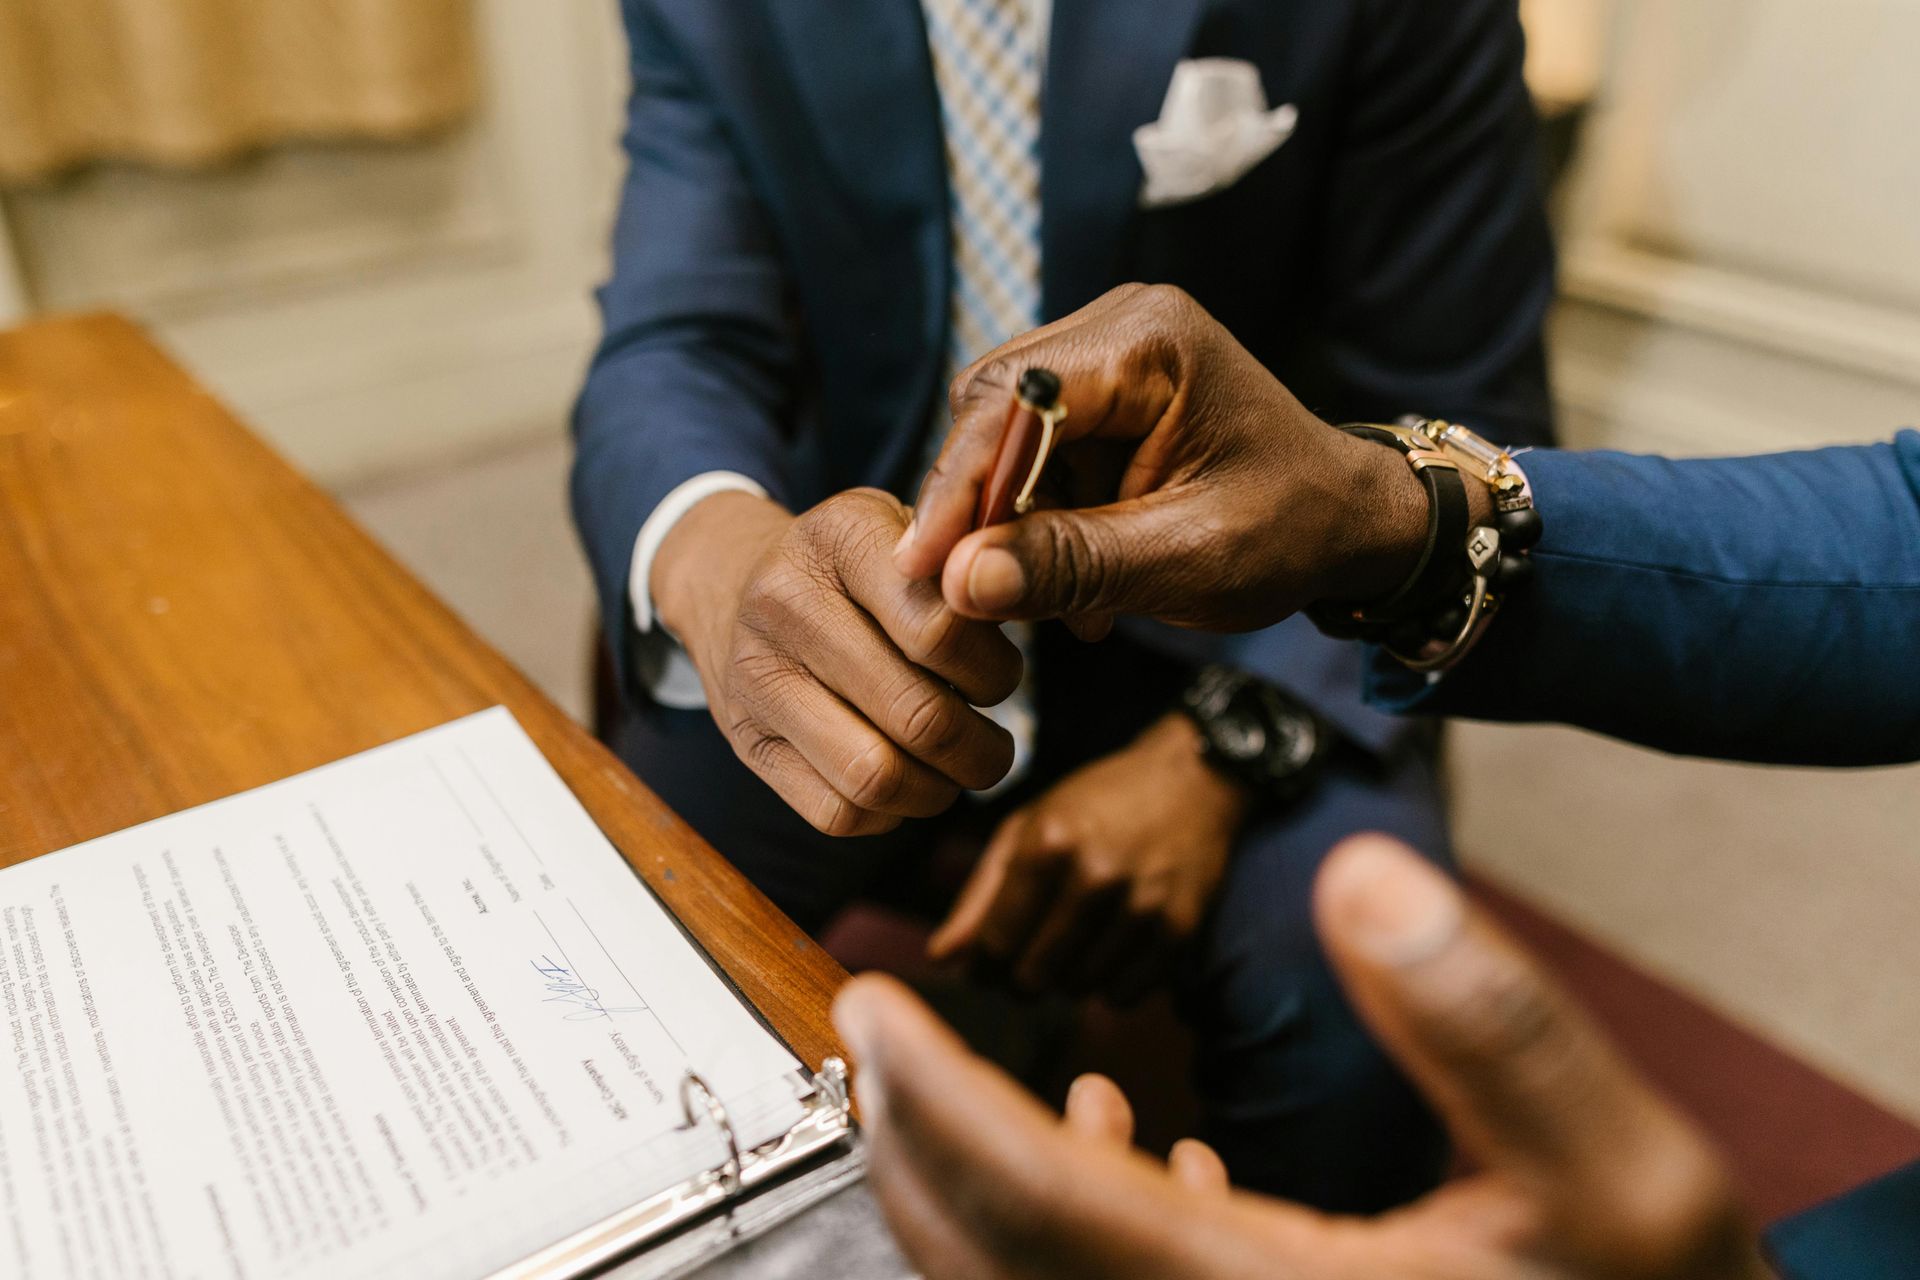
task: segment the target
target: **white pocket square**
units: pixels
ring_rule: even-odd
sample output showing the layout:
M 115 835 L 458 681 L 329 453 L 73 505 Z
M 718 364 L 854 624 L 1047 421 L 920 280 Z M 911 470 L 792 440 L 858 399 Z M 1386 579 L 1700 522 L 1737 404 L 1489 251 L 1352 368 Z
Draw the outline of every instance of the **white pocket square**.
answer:
M 1143 207 L 1156 208 L 1193 201 L 1230 187 L 1281 146 L 1293 133 L 1299 113 L 1291 103 L 1269 110 L 1257 66 L 1238 58 L 1185 59 L 1176 67 L 1159 120 L 1136 129 L 1133 142 L 1146 178 L 1140 200 Z

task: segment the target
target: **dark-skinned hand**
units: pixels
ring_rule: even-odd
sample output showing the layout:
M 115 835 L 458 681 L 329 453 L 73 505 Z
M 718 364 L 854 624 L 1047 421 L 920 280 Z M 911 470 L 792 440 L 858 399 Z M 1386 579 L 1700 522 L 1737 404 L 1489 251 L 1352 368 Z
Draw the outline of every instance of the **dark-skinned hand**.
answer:
M 1266 627 L 1316 599 L 1364 600 L 1389 594 L 1414 564 L 1426 533 L 1426 495 L 1395 452 L 1347 436 L 1316 417 L 1189 296 L 1173 287 L 1130 285 L 1115 290 L 1075 314 L 1012 341 L 978 361 L 955 380 L 951 392 L 954 425 L 894 558 L 909 579 L 940 577 L 948 604 L 967 617 L 998 620 L 1064 617 L 1085 637 L 1101 633 L 1114 613 L 1141 614 L 1196 629 L 1239 630 Z M 1074 505 L 1043 509 L 1003 525 L 970 533 L 978 496 L 992 466 L 1019 376 L 1036 365 L 1060 375 L 1067 414 L 1050 474 Z M 1087 476 L 1107 490 L 1089 502 Z
M 1414 853 L 1380 836 L 1354 837 L 1328 858 L 1315 889 L 1316 925 L 1348 991 L 1374 1031 L 1432 1101 L 1480 1170 L 1403 1209 L 1370 1219 L 1331 1216 L 1229 1188 L 1219 1160 L 1198 1143 L 1179 1144 L 1164 1165 L 1128 1148 L 1131 1119 L 1118 1089 L 1097 1076 L 1076 1083 L 1063 1121 L 973 1053 L 901 984 L 880 976 L 855 979 L 836 1001 L 835 1020 L 857 1059 L 856 1088 L 869 1138 L 869 1180 L 905 1252 L 929 1280 L 1126 1277 L 1143 1280 L 1762 1280 L 1769 1275 L 1719 1159 L 1699 1135 L 1629 1070 L 1590 1022 L 1520 949 Z
M 660 619 L 684 644 L 701 677 L 714 719 L 739 757 L 801 815 L 824 833 L 846 836 L 883 832 L 909 817 L 932 816 L 951 804 L 961 788 L 990 787 L 1009 770 L 1014 752 L 1010 736 L 973 708 L 1005 699 L 1019 682 L 1019 651 L 995 627 L 961 618 L 945 605 L 934 583 L 906 579 L 889 554 L 908 518 L 900 502 L 877 490 L 854 490 L 835 496 L 797 517 L 765 499 L 742 493 L 718 493 L 697 504 L 667 535 L 650 574 Z
M 1097 993 L 1122 1006 L 1146 995 L 1199 924 L 1224 875 L 1232 844 L 1248 809 L 1248 794 L 1203 761 L 1199 733 L 1184 715 L 1166 716 L 1126 748 L 1079 769 L 1003 821 L 929 946 L 933 959 L 971 959 L 977 972 L 1005 976 L 1024 990 L 1058 989 L 1075 996 Z

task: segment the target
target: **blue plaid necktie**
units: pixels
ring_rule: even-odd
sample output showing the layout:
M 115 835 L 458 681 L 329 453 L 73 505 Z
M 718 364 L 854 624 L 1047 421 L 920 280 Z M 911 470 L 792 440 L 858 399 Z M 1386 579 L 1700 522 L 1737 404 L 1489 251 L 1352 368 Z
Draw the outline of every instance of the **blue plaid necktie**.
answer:
M 980 355 L 1039 324 L 1040 316 L 1040 109 L 1042 32 L 1035 29 L 1033 0 L 922 0 L 941 103 L 950 189 L 952 285 L 947 373 L 949 380 Z M 1013 697 L 986 713 L 1014 735 L 1017 756 L 1008 783 L 1021 778 L 1030 765 L 1036 730 L 1028 628 L 1012 627 L 1008 632 L 1029 656 L 1029 674 Z M 930 435 L 928 462 L 936 455 L 949 423 L 941 396 Z
M 1033 29 L 1032 0 L 924 0 L 934 70 L 940 93 L 950 185 L 953 269 L 949 360 L 955 373 L 986 351 L 1036 326 L 1040 315 L 1040 34 Z

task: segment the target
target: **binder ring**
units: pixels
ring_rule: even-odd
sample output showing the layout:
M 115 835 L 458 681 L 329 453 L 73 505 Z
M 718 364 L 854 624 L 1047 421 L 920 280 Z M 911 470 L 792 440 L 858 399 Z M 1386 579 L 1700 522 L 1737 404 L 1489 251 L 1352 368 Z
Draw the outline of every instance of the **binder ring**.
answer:
M 728 1149 L 728 1160 L 715 1171 L 719 1175 L 723 1193 L 728 1199 L 737 1196 L 743 1188 L 743 1165 L 735 1129 L 725 1107 L 704 1080 L 694 1071 L 688 1070 L 683 1077 L 680 1092 L 685 1128 L 693 1128 L 699 1122 L 694 1110 L 694 1092 L 698 1090 L 708 1116 L 721 1131 Z

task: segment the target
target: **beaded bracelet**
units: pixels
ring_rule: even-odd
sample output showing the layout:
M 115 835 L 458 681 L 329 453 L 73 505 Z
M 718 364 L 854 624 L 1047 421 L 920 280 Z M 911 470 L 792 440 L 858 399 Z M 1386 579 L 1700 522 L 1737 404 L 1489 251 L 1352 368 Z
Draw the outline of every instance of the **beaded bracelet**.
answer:
M 1457 664 L 1476 644 L 1504 600 L 1530 580 L 1533 568 L 1529 553 L 1544 531 L 1527 478 L 1510 454 L 1458 424 L 1412 417 L 1395 425 L 1351 424 L 1341 430 L 1398 449 L 1421 480 L 1430 500 L 1428 536 L 1414 569 L 1394 593 L 1366 608 L 1322 601 L 1306 611 L 1317 626 L 1329 635 L 1374 643 L 1411 670 L 1439 673 Z M 1468 526 L 1461 476 L 1470 476 L 1491 490 L 1495 511 L 1492 525 Z M 1450 545 L 1464 548 L 1459 558 L 1446 553 Z

